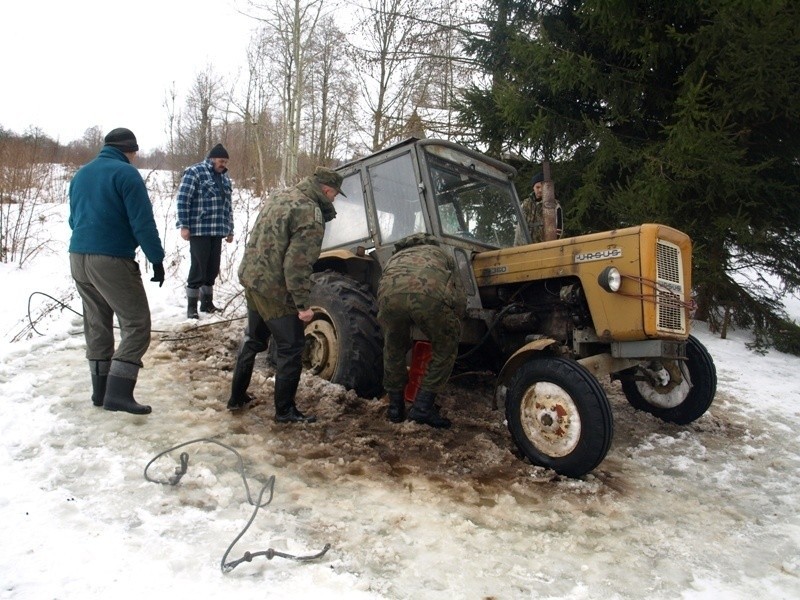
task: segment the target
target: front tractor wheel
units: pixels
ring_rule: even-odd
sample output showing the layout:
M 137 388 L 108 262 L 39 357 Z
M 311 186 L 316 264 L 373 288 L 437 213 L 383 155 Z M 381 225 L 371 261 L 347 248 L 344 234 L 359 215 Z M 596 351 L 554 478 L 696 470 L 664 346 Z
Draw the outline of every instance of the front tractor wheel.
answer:
M 506 397 L 506 417 L 511 435 L 521 452 L 534 464 L 550 468 L 560 474 L 571 477 L 580 477 L 593 469 L 606 457 L 613 435 L 613 416 L 606 394 L 597 379 L 582 365 L 564 358 L 547 357 L 533 359 L 522 366 L 511 380 Z
M 383 370 L 382 359 L 382 335 L 377 319 L 377 310 L 374 298 L 365 287 L 345 276 L 332 271 L 312 275 L 313 285 L 310 298 L 311 307 L 314 312 L 314 319 L 305 326 L 306 345 L 303 356 L 303 367 L 315 375 L 353 390 L 361 397 L 370 398 L 381 395 Z
M 655 382 L 646 369 L 638 367 L 621 377 L 622 389 L 628 401 L 634 408 L 650 413 L 664 421 L 680 424 L 688 424 L 699 418 L 708 410 L 716 394 L 717 376 L 713 360 L 705 347 L 693 336 L 688 337 L 686 349 L 686 360 L 664 362 L 663 368 L 668 375 L 668 381 Z

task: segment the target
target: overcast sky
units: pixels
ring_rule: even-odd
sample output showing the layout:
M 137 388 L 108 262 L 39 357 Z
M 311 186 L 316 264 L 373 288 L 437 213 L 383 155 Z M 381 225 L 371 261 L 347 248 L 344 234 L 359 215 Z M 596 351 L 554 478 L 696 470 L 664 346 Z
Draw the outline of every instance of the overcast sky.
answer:
M 182 100 L 198 73 L 211 63 L 216 74 L 234 77 L 246 66 L 246 49 L 257 21 L 239 14 L 234 0 L 137 0 L 133 2 L 115 2 L 107 0 L 17 0 L 4 4 L 0 24 L 0 54 L 3 58 L 3 83 L 0 95 L 0 126 L 20 134 L 33 125 L 64 144 L 82 137 L 87 128 L 97 125 L 105 132 L 116 127 L 128 127 L 136 134 L 141 150 L 148 151 L 166 144 L 164 99 L 173 82 Z

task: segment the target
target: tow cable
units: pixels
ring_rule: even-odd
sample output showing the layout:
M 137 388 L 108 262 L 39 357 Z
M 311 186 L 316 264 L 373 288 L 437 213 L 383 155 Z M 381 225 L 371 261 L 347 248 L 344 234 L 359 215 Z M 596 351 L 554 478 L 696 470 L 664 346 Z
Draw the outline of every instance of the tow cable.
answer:
M 82 318 L 83 314 L 69 306 L 67 303 L 44 292 L 36 291 L 29 294 L 27 311 L 28 325 L 15 335 L 11 341 L 14 342 L 20 340 L 28 331 L 32 331 L 40 336 L 46 335 L 36 329 L 36 324 L 47 314 L 59 307 L 63 310 L 67 310 Z M 213 321 L 200 324 L 196 324 L 183 330 L 183 334 L 178 337 L 161 337 L 161 341 L 182 341 L 199 338 L 200 334 L 191 336 L 186 334 L 202 329 L 223 325 L 237 321 L 246 319 L 246 316 L 241 316 L 228 319 L 217 319 Z M 47 306 L 45 311 L 40 314 L 35 320 L 32 315 L 31 301 L 35 295 L 41 295 L 51 300 L 55 303 Z M 167 330 L 151 329 L 150 333 L 169 334 L 175 334 L 176 332 L 172 330 Z M 119 329 L 118 325 L 114 325 L 113 329 Z
M 323 557 L 330 548 L 331 544 L 326 544 L 320 552 L 312 555 L 298 556 L 278 551 L 271 548 L 263 551 L 251 552 L 245 552 L 241 558 L 226 563 L 226 560 L 233 547 L 242 537 L 253 522 L 259 510 L 271 503 L 274 494 L 275 476 L 270 476 L 259 493 L 257 500 L 253 501 L 249 485 L 245 473 L 243 460 L 238 451 L 231 447 L 218 441 L 207 438 L 199 438 L 175 446 L 158 454 L 148 462 L 144 470 L 144 476 L 147 481 L 164 485 L 176 486 L 188 470 L 189 456 L 185 451 L 180 453 L 180 466 L 175 468 L 175 474 L 165 481 L 151 478 L 148 474 L 148 470 L 153 463 L 163 456 L 185 446 L 202 442 L 216 444 L 234 453 L 237 458 L 237 469 L 242 479 L 246 491 L 248 503 L 254 507 L 252 514 L 246 525 L 227 548 L 221 560 L 220 567 L 223 574 L 231 571 L 243 562 L 250 562 L 258 556 L 264 556 L 269 560 L 277 556 L 283 558 L 304 562 L 315 560 Z M 262 499 L 267 490 L 269 490 L 269 498 L 262 504 Z

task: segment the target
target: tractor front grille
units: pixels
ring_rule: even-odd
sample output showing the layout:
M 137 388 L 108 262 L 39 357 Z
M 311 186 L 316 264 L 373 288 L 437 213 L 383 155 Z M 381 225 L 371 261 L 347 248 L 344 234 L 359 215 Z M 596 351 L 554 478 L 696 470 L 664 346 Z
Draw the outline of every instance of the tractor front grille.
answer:
M 663 240 L 658 240 L 656 251 L 656 279 L 658 283 L 656 293 L 657 315 L 657 326 L 658 330 L 676 333 L 686 333 L 686 312 L 683 307 L 684 289 L 684 279 L 680 248 L 674 244 Z

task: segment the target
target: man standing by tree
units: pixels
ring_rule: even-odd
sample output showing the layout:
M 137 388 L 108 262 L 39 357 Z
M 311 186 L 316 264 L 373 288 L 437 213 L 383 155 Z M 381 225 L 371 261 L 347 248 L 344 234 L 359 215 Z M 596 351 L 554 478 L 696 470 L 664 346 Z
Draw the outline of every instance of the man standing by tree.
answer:
M 138 150 L 137 140 L 130 130 L 118 127 L 104 137 L 105 144 L 96 158 L 78 170 L 69 187 L 70 214 L 69 222 L 72 232 L 69 248 L 71 273 L 83 302 L 84 331 L 93 386 L 92 403 L 111 411 L 123 411 L 135 414 L 149 414 L 152 407 L 136 403 L 133 394 L 143 357 L 150 344 L 151 322 L 148 300 L 142 282 L 138 264 L 134 259 L 136 248 L 140 246 L 153 266 L 153 281 L 163 284 L 164 276 L 163 260 L 165 255 L 154 220 L 152 207 L 144 181 L 138 171 L 131 163 Z M 119 323 L 121 340 L 116 351 L 113 324 L 115 314 Z
M 535 243 L 545 241 L 544 228 L 544 203 L 543 198 L 544 176 L 542 172 L 535 174 L 531 181 L 532 191 L 531 195 L 524 199 L 522 203 L 522 210 L 526 225 L 530 232 L 532 242 Z M 563 227 L 563 219 L 561 206 L 556 201 L 556 235 L 560 238 Z
M 187 283 L 187 318 L 199 319 L 197 305 L 200 300 L 200 312 L 212 313 L 219 310 L 213 303 L 213 287 L 220 268 L 222 237 L 230 244 L 233 240 L 232 186 L 227 170 L 229 155 L 221 143 L 212 148 L 205 161 L 190 166 L 185 170 L 177 195 L 177 225 L 183 239 L 189 241 L 191 262 Z
M 235 410 L 242 408 L 250 399 L 246 392 L 252 373 L 256 354 L 267 349 L 268 338 L 273 335 L 277 351 L 274 400 L 275 404 L 275 420 L 280 423 L 314 422 L 316 417 L 303 415 L 296 407 L 295 396 L 302 370 L 302 355 L 305 344 L 304 324 L 312 321 L 314 313 L 309 306 L 313 265 L 319 257 L 326 223 L 336 217 L 333 200 L 341 192 L 342 176 L 331 169 L 317 167 L 313 176 L 307 177 L 294 186 L 272 196 L 264 205 L 251 232 L 238 273 L 245 292 L 248 308 L 248 324 L 237 357 L 228 409 Z

